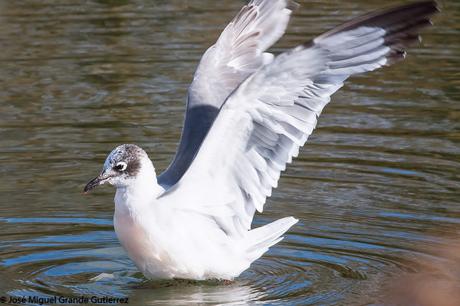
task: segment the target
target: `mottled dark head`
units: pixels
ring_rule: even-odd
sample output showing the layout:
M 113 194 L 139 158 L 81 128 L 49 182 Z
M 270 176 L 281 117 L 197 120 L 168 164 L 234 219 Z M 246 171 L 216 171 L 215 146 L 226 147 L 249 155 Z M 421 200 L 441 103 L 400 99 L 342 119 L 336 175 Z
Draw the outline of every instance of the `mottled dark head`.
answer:
M 102 171 L 99 176 L 90 181 L 84 188 L 84 193 L 88 192 L 98 186 L 107 182 L 117 187 L 121 187 L 129 185 L 130 181 L 136 178 L 140 171 L 144 159 L 149 159 L 145 151 L 136 145 L 132 144 L 124 144 L 117 147 L 110 153 L 105 162 Z

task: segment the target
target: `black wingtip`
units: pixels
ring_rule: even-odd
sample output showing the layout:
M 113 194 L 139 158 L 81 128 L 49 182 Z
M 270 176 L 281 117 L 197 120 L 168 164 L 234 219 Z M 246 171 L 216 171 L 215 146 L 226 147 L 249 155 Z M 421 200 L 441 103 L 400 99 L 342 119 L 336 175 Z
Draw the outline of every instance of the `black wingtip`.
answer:
M 441 12 L 441 9 L 438 2 L 436 1 L 426 1 L 426 3 L 432 7 L 432 8 L 438 12 Z
M 378 10 L 359 16 L 317 37 L 317 39 L 322 39 L 341 32 L 346 31 L 362 26 L 375 26 L 384 28 L 389 28 L 399 23 L 403 24 L 408 23 L 412 20 L 429 19 L 434 15 L 440 11 L 437 1 L 420 1 L 398 6 Z

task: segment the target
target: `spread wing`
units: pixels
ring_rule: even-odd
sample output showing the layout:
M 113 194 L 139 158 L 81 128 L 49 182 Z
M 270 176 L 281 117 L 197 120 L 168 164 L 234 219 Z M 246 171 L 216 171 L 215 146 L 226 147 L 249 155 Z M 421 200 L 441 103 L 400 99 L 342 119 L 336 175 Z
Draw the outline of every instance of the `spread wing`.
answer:
M 435 2 L 427 1 L 370 14 L 360 17 L 318 37 L 311 42 L 279 55 L 271 64 L 264 66 L 242 83 L 239 87 L 227 100 L 221 109 L 192 164 L 179 182 L 163 196 L 188 209 L 212 217 L 227 234 L 236 234 L 247 231 L 250 227 L 255 210 L 262 211 L 267 197 L 271 195 L 272 188 L 276 187 L 280 174 L 298 153 L 316 126 L 317 120 L 323 109 L 330 100 L 330 96 L 338 90 L 349 76 L 373 70 L 393 63 L 404 58 L 406 45 L 419 40 L 418 33 L 420 29 L 431 24 L 429 17 L 437 11 Z
M 243 7 L 234 19 L 229 23 L 220 36 L 217 42 L 205 52 L 195 73 L 193 81 L 188 91 L 186 115 L 180 143 L 175 158 L 166 171 L 159 176 L 159 183 L 166 188 L 176 183 L 187 169 L 195 156 L 204 138 L 228 95 L 244 80 L 262 66 L 273 60 L 273 54 L 264 52 L 283 35 L 287 26 L 294 4 L 289 0 L 253 0 Z

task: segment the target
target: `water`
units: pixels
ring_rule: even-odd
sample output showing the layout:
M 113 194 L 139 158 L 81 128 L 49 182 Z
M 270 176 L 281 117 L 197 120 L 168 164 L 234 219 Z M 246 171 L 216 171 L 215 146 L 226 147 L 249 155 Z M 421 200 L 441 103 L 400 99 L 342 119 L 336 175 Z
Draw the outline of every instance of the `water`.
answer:
M 403 274 L 422 271 L 425 261 L 435 262 L 447 260 L 440 250 L 452 244 L 460 227 L 460 44 L 460 3 L 445 2 L 443 14 L 437 17 L 435 27 L 424 32 L 424 45 L 412 50 L 404 64 L 356 78 L 337 94 L 320 119 L 319 126 L 298 158 L 285 173 L 264 214 L 256 217 L 256 224 L 260 225 L 291 214 L 301 220 L 279 244 L 230 285 L 212 282 L 149 282 L 139 274 L 118 243 L 112 227 L 113 189 L 102 188 L 87 197 L 80 194 L 84 184 L 98 172 L 107 153 L 117 144 L 134 142 L 145 148 L 160 171 L 166 167 L 175 151 L 182 122 L 185 93 L 201 54 L 213 43 L 223 27 L 242 5 L 244 1 L 85 1 L 85 5 L 70 1 L 3 1 L 0 9 L 0 295 L 16 296 L 29 295 L 98 296 L 129 297 L 131 305 L 205 303 L 237 303 L 349 305 L 385 302 L 384 284 Z M 303 1 L 291 23 L 288 33 L 273 50 L 278 52 L 301 43 L 352 16 L 380 7 L 377 1 Z M 96 281 L 90 279 L 102 273 L 112 274 L 112 278 Z

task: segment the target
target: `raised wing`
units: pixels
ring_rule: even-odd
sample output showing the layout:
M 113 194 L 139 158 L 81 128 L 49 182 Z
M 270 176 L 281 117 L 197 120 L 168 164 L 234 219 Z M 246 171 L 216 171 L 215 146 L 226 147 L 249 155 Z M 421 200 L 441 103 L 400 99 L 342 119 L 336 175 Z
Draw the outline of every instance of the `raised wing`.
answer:
M 316 126 L 317 119 L 332 94 L 338 90 L 349 76 L 373 70 L 401 59 L 405 56 L 404 48 L 410 43 L 418 40 L 418 31 L 423 27 L 431 24 L 428 18 L 437 11 L 435 2 L 427 1 L 362 16 L 319 37 L 310 42 L 280 55 L 270 64 L 259 70 L 245 81 L 226 101 L 202 145 L 193 163 L 180 181 L 164 197 L 178 203 L 182 197 L 182 207 L 213 218 L 227 234 L 235 235 L 249 230 L 255 210 L 262 211 L 266 198 L 270 195 L 286 165 L 296 156 Z
M 294 3 L 289 0 L 253 0 L 243 7 L 234 19 L 229 23 L 220 36 L 217 42 L 206 51 L 201 60 L 196 72 L 192 83 L 188 91 L 186 115 L 180 143 L 175 158 L 168 168 L 158 179 L 160 184 L 166 188 L 176 183 L 187 169 L 195 156 L 204 138 L 228 95 L 244 80 L 262 66 L 273 60 L 273 54 L 264 52 L 283 35 L 287 26 Z

